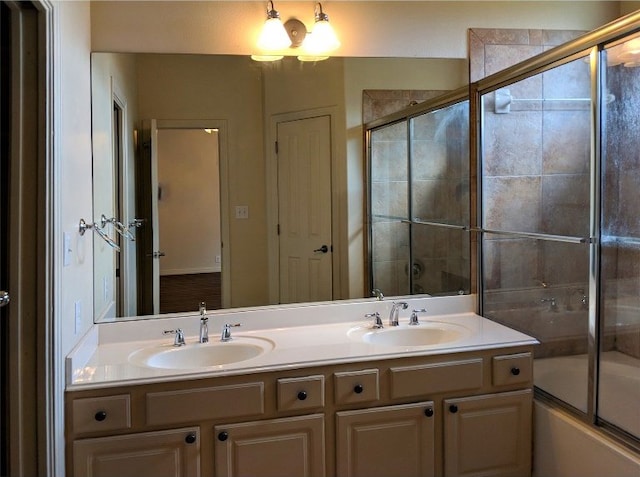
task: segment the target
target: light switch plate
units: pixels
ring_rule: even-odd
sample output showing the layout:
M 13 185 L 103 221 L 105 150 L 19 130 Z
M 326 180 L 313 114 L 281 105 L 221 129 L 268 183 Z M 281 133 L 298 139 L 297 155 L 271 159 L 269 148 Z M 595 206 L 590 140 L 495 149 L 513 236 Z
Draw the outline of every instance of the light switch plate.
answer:
M 249 217 L 249 211 L 248 206 L 236 206 L 235 209 L 235 218 L 238 219 L 248 219 Z

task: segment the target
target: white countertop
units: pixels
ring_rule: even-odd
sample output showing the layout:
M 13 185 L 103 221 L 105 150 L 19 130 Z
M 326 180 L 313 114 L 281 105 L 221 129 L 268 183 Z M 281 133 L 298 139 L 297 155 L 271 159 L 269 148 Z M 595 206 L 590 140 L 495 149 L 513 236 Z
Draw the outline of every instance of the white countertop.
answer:
M 71 390 L 241 374 L 323 365 L 400 357 L 419 356 L 537 344 L 538 340 L 472 313 L 475 298 L 471 296 L 434 298 L 401 298 L 409 304 L 409 309 L 400 313 L 400 329 L 408 327 L 408 317 L 412 309 L 426 308 L 428 312 L 419 314 L 424 327 L 444 325 L 465 330 L 461 339 L 447 343 L 423 346 L 397 346 L 368 344 L 356 336 L 360 330 L 370 328 L 371 323 L 360 317 L 373 311 L 379 311 L 386 327 L 392 300 L 381 302 L 371 300 L 267 307 L 251 309 L 216 311 L 209 314 L 210 343 L 198 344 L 199 319 L 197 314 L 184 315 L 157 319 L 95 325 L 67 358 L 67 389 Z M 242 327 L 233 329 L 234 341 L 262 339 L 271 349 L 256 357 L 236 363 L 185 370 L 156 368 L 137 364 L 129 357 L 135 352 L 148 347 L 173 348 L 173 336 L 162 336 L 162 330 L 180 328 L 185 331 L 187 345 L 183 347 L 224 346 L 219 340 L 221 324 L 242 322 Z

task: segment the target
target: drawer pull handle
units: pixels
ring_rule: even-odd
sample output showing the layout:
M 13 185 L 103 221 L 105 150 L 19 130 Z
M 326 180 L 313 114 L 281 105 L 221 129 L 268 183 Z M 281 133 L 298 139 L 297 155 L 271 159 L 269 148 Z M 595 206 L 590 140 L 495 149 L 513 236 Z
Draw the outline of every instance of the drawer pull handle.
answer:
M 520 368 L 516 367 L 512 367 L 514 368 L 511 368 L 511 374 L 515 376 L 518 376 L 520 373 Z
M 305 391 L 301 391 L 297 394 L 297 398 L 302 401 L 303 401 L 307 399 L 307 392 Z
M 193 433 L 189 433 L 185 438 L 185 442 L 188 444 L 192 444 L 196 442 L 196 435 Z
M 96 421 L 101 422 L 105 420 L 107 416 L 107 413 L 104 411 L 99 411 L 95 413 L 94 417 Z
M 223 442 L 227 440 L 229 436 L 228 433 L 229 432 L 223 431 L 218 434 L 218 439 Z
M 451 413 L 457 413 L 458 411 L 458 406 L 454 404 L 453 404 L 449 406 L 449 409 Z
M 354 387 L 354 392 L 357 394 L 361 394 L 364 390 L 364 389 L 363 385 L 359 384 L 356 384 Z
M 434 411 L 433 408 L 430 407 L 425 409 L 424 413 L 426 417 L 432 417 L 434 415 Z

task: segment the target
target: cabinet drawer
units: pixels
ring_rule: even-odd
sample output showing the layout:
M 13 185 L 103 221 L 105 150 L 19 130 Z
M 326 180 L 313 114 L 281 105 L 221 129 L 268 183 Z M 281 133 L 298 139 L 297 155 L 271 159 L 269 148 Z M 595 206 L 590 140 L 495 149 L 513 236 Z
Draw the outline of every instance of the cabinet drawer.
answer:
M 316 408 L 324 406 L 324 375 L 311 376 L 298 378 L 286 378 L 278 379 L 277 384 L 277 407 L 279 411 Z
M 185 390 L 178 390 L 150 393 L 146 394 L 146 410 L 147 424 L 152 425 L 178 424 L 220 418 L 248 416 L 264 414 L 264 382 L 253 382 L 251 383 Z
M 336 404 L 346 404 L 377 400 L 379 397 L 379 374 L 378 369 L 369 369 L 365 370 L 350 372 L 340 372 L 334 374 L 334 380 L 335 400 Z
M 530 352 L 516 354 L 496 356 L 492 358 L 492 384 L 495 386 L 500 386 L 514 384 L 528 384 L 532 379 L 532 357 Z
M 78 434 L 92 432 L 109 431 L 127 429 L 131 427 L 130 406 L 130 395 L 128 394 L 103 397 L 87 398 L 77 399 L 73 401 L 73 433 Z
M 472 390 L 481 388 L 483 383 L 482 358 L 473 359 L 414 366 L 391 368 L 391 398 L 400 398 L 464 390 Z

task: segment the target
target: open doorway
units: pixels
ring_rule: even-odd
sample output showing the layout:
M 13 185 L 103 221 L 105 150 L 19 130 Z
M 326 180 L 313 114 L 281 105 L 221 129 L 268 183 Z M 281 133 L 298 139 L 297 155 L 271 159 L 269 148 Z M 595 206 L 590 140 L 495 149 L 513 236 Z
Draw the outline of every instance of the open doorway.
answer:
M 157 194 L 158 215 L 160 291 L 160 314 L 196 309 L 200 302 L 205 302 L 208 309 L 218 309 L 222 307 L 222 254 L 220 190 L 219 143 L 217 129 L 158 129 L 157 160 L 158 182 Z

